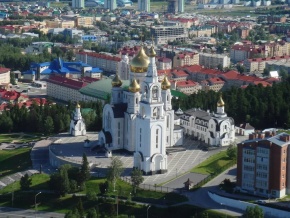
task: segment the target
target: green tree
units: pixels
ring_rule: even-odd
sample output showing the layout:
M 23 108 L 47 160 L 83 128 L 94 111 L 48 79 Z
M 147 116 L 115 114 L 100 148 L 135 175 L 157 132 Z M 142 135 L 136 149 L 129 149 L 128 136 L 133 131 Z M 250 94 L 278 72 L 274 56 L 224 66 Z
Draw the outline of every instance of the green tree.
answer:
M 108 192 L 109 185 L 108 181 L 103 182 L 105 183 L 100 183 L 99 185 L 99 189 L 102 195 L 103 195 Z
M 93 208 L 92 208 L 88 210 L 86 218 L 97 218 L 98 216 L 96 210 Z
M 81 218 L 83 218 L 85 214 L 84 211 L 82 200 L 82 198 L 79 198 L 79 200 L 76 207 Z
M 59 172 L 60 170 L 60 192 L 61 196 L 65 196 L 66 194 L 70 192 L 70 183 L 68 175 L 67 169 L 64 164 L 62 167 L 61 165 Z
M 230 159 L 236 159 L 237 157 L 237 146 L 232 144 L 231 143 L 227 149 L 227 154 Z
M 108 169 L 108 172 L 107 177 L 108 181 L 112 181 L 114 189 L 115 192 L 115 190 L 116 182 L 119 177 L 120 177 L 122 172 L 123 172 L 123 164 L 121 160 L 117 157 L 113 157 L 112 160 L 111 164 Z
M 134 190 L 134 193 L 136 193 L 136 188 L 140 186 L 139 185 L 144 181 L 143 175 L 142 177 L 142 171 L 140 169 L 134 168 L 131 173 L 131 179 Z
M 82 184 L 90 178 L 90 170 L 89 163 L 87 159 L 87 157 L 85 153 L 83 153 L 82 163 L 80 171 L 80 183 Z
M 27 173 L 25 175 L 21 177 L 20 182 L 21 191 L 22 190 L 29 190 L 32 183 L 31 177 L 30 179 L 29 176 Z
M 240 73 L 244 73 L 246 70 L 244 66 L 240 64 L 237 64 L 237 71 Z
M 47 117 L 44 122 L 44 130 L 46 134 L 51 134 L 54 130 L 54 124 L 53 120 L 51 116 L 47 116 Z
M 258 207 L 260 206 L 250 207 L 248 206 L 246 209 L 245 214 L 244 212 L 243 217 L 248 218 L 263 218 L 264 216 L 264 214 L 262 208 Z

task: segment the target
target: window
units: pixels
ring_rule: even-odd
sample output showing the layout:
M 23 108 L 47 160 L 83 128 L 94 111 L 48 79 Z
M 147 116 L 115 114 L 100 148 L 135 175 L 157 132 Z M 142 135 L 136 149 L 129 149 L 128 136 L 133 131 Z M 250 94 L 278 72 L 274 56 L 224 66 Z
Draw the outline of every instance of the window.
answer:
M 156 129 L 156 148 L 158 148 L 158 131 L 160 130 Z
M 139 137 L 140 143 L 140 148 L 141 146 L 142 134 L 142 129 L 140 127 L 140 133 Z
M 152 95 L 153 99 L 157 100 L 158 96 L 158 87 L 156 86 L 154 86 L 152 90 Z

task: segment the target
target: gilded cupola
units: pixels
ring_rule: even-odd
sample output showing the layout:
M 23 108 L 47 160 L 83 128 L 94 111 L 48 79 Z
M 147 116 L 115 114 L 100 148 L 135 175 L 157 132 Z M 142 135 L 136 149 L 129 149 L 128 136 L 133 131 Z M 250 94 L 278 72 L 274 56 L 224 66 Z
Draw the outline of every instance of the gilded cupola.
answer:
M 152 45 L 148 52 L 148 56 L 151 57 L 155 57 L 156 55 L 156 53 L 154 49 L 154 46 Z
M 137 55 L 133 58 L 130 64 L 130 68 L 131 72 L 138 73 L 143 73 L 147 72 L 148 67 L 149 63 L 149 59 L 144 50 L 143 46 L 141 46 L 141 48 Z
M 130 90 L 128 91 L 135 93 L 140 91 L 140 86 L 135 78 L 134 78 L 131 83 L 128 89 Z
M 77 102 L 76 108 L 81 108 L 80 104 L 78 103 Z
M 113 87 L 120 87 L 122 84 L 122 82 L 118 74 L 116 74 L 111 83 Z
M 163 81 L 162 79 L 161 88 L 164 90 L 166 90 L 170 88 L 171 86 L 170 80 L 169 82 L 167 75 L 166 77 L 165 75 Z
M 222 98 L 222 94 L 221 93 L 218 101 L 217 104 L 218 107 L 224 107 L 225 105 L 225 104 Z

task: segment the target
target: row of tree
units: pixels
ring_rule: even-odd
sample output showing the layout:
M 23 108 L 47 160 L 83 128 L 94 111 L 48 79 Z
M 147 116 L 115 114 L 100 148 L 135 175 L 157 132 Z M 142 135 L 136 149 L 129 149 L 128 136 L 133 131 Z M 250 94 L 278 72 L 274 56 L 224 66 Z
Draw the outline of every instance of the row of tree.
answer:
M 29 109 L 24 106 L 21 107 L 17 104 L 8 106 L 8 109 L 4 111 L 0 115 L 0 133 L 13 132 L 36 132 L 48 134 L 64 132 L 69 131 L 69 127 L 71 119 L 72 113 L 75 109 L 75 104 L 69 101 L 68 105 L 56 104 L 42 104 L 39 106 L 35 103 L 31 105 Z M 85 121 L 86 125 L 88 131 L 100 131 L 102 128 L 102 103 L 99 101 L 95 102 L 81 102 L 82 107 L 87 107 L 91 109 L 88 113 L 83 113 L 83 117 Z
M 290 128 L 290 104 L 288 104 L 290 97 L 290 78 L 280 83 L 274 83 L 271 88 L 270 86 L 264 87 L 261 85 L 254 86 L 250 85 L 246 88 L 241 88 L 233 87 L 223 92 L 223 98 L 225 102 L 225 110 L 229 116 L 234 118 L 236 125 L 246 122 L 250 123 L 255 127 L 259 129 L 273 127 Z M 174 99 L 173 101 L 174 109 L 178 109 L 179 105 L 184 110 L 192 108 L 200 108 L 205 110 L 216 111 L 216 104 L 220 94 L 213 91 L 208 92 L 199 92 L 198 94 L 194 94 L 181 99 Z

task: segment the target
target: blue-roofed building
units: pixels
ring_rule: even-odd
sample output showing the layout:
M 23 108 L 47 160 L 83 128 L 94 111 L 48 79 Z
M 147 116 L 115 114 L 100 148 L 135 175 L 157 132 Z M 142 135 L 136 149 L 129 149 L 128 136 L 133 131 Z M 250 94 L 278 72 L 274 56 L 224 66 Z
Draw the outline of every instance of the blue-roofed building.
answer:
M 23 78 L 26 80 L 32 80 L 30 81 L 45 79 L 49 77 L 51 75 L 60 75 L 65 77 L 74 78 L 79 78 L 83 76 L 87 76 L 93 78 L 101 78 L 102 70 L 101 70 L 97 67 L 92 68 L 92 66 L 82 62 L 68 62 L 64 61 L 60 58 L 57 58 L 51 62 L 37 63 L 33 63 L 30 65 L 30 69 L 27 71 L 23 72 Z

